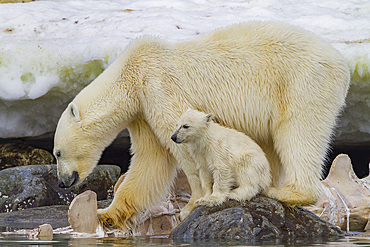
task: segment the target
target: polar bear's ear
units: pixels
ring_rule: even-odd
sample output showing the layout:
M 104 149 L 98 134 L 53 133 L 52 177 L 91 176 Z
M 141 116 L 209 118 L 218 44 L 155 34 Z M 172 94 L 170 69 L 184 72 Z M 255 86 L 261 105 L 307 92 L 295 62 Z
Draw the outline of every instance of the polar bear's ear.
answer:
M 212 122 L 213 120 L 213 114 L 207 114 L 206 117 L 205 122 L 206 120 L 206 123 Z
M 80 116 L 79 111 L 77 105 L 72 102 L 72 103 L 69 104 L 68 108 L 68 112 L 71 119 L 72 120 L 78 122 L 76 121 L 80 121 Z

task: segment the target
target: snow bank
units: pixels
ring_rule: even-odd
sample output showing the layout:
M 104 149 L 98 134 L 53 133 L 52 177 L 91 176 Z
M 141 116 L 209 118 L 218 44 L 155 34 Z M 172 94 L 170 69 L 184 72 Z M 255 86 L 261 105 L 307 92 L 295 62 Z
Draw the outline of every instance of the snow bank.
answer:
M 325 39 L 342 52 L 348 61 L 353 77 L 347 109 L 344 114 L 338 134 L 342 140 L 366 141 L 370 141 L 370 54 L 370 3 L 366 0 L 324 0 L 292 0 L 288 1 L 270 0 L 261 1 L 257 0 L 246 1 L 240 0 L 225 1 L 221 0 L 164 0 L 160 1 L 140 0 L 71 0 L 37 1 L 29 3 L 0 4 L 0 138 L 35 136 L 54 130 L 60 115 L 68 102 L 85 86 L 89 83 L 113 61 L 131 40 L 143 34 L 154 34 L 173 42 L 186 40 L 215 28 L 249 20 L 274 20 L 283 21 L 300 26 L 311 31 Z

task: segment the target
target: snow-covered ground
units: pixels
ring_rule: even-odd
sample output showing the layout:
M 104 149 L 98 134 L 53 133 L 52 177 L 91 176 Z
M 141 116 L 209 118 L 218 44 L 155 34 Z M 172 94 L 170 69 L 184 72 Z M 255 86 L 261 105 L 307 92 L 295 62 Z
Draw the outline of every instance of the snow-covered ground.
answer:
M 232 0 L 160 0 L 156 1 L 144 0 L 59 0 L 47 1 L 37 0 L 29 3 L 0 4 L 0 138 L 34 136 L 53 131 L 61 113 L 69 101 L 115 59 L 130 41 L 141 35 L 148 34 L 160 36 L 172 42 L 187 40 L 207 31 L 230 24 L 252 20 L 274 20 L 283 21 L 303 27 L 322 37 L 343 53 L 349 64 L 352 76 L 352 84 L 348 98 L 347 108 L 341 121 L 338 135 L 341 140 L 370 141 L 370 2 L 366 0 Z

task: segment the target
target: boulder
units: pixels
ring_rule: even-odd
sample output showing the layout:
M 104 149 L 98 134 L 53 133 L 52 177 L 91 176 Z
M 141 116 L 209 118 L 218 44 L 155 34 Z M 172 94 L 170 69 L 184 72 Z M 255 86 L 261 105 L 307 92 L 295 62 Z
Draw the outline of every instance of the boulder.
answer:
M 27 209 L 18 211 L 14 211 L 6 213 L 0 213 L 0 229 L 5 227 L 9 229 L 10 231 L 14 229 L 31 229 L 43 224 L 47 223 L 51 225 L 55 228 L 65 227 L 69 225 L 67 214 L 68 210 L 68 205 L 55 205 L 53 206 L 47 206 Z
M 71 225 L 74 232 L 94 234 L 96 233 L 96 229 L 98 225 L 97 208 L 97 196 L 95 192 L 88 190 L 76 196 L 72 202 L 69 207 L 68 214 L 68 220 Z
M 221 205 L 212 207 L 206 206 L 200 206 L 194 209 L 190 215 L 171 232 L 170 237 L 175 240 L 192 240 L 217 239 L 267 241 L 280 239 L 286 241 L 293 241 L 297 239 L 315 240 L 341 236 L 343 233 L 339 228 L 321 219 L 309 211 L 300 207 L 290 207 L 274 199 L 259 196 L 248 202 L 239 202 L 230 200 Z
M 52 164 L 56 162 L 52 154 L 45 150 L 37 148 L 27 145 L 20 143 L 8 143 L 4 144 L 0 144 L 0 170 L 13 167 L 30 165 L 43 164 Z
M 51 225 L 49 224 L 43 224 L 39 226 L 28 232 L 28 238 L 31 239 L 40 240 L 49 241 L 53 239 L 53 229 Z
M 57 170 L 56 165 L 33 165 L 29 166 L 10 168 L 0 171 L 0 212 L 8 212 L 28 208 L 52 205 L 69 205 L 76 195 L 81 193 L 87 190 L 91 190 L 97 193 L 97 200 L 103 200 L 108 198 L 109 193 L 113 191 L 113 187 L 120 174 L 120 167 L 111 165 L 98 165 L 95 169 L 83 182 L 78 185 L 68 189 L 59 188 L 56 174 Z

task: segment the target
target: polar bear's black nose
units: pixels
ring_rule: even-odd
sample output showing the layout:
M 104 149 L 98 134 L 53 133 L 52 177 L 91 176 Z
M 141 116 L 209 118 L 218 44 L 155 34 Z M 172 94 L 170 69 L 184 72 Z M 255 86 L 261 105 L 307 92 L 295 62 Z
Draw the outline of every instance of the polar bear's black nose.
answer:
M 58 182 L 58 186 L 61 188 L 66 188 L 65 183 L 63 181 L 59 180 Z
M 69 188 L 74 185 L 78 183 L 79 179 L 79 175 L 78 175 L 77 171 L 73 171 L 72 175 L 70 176 L 63 176 L 59 178 L 58 182 L 58 186 L 61 188 Z
M 174 142 L 177 142 L 177 137 L 176 133 L 172 135 L 171 138 Z

